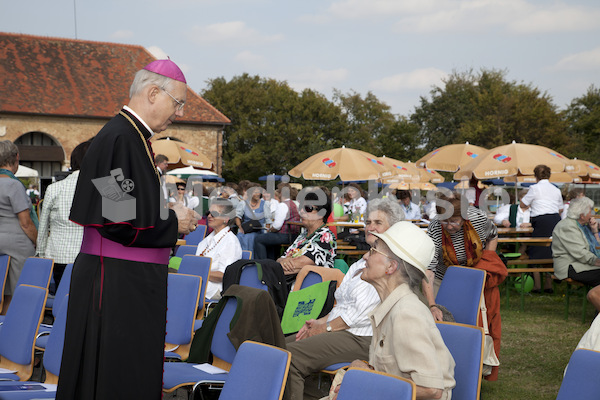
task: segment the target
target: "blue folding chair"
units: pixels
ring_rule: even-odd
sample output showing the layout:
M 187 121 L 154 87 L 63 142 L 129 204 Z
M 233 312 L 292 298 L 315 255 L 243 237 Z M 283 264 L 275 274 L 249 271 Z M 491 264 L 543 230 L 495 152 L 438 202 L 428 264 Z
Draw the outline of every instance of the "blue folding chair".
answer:
M 456 363 L 454 374 L 456 385 L 452 392 L 452 399 L 457 400 L 478 400 L 480 395 L 483 361 L 484 335 L 483 328 L 475 326 L 457 323 L 442 322 L 438 322 L 437 326 L 445 343 Z
M 277 347 L 252 341 L 245 341 L 239 348 L 231 367 L 228 378 L 219 397 L 220 400 L 236 400 L 240 399 L 251 400 L 278 400 L 282 398 L 289 370 L 291 358 L 291 352 Z M 260 364 L 260 368 L 255 367 Z
M 256 264 L 248 264 L 243 267 L 240 277 L 239 285 L 247 286 L 268 291 L 268 287 L 263 281 L 259 280 L 258 273 L 258 268 Z
M 16 380 L 25 381 L 31 378 L 33 368 L 35 339 L 39 325 L 43 317 L 45 303 L 47 296 L 48 290 L 44 288 L 23 284 L 16 287 L 11 304 L 6 314 L 3 326 L 0 332 L 0 368 L 15 370 L 17 374 L 0 374 L 0 380 Z
M 61 303 L 60 307 L 57 313 L 53 329 L 49 337 L 46 350 L 43 359 L 43 366 L 46 372 L 44 384 L 58 384 L 58 379 L 62 357 L 66 324 L 66 320 L 68 305 L 66 301 Z M 45 390 L 40 387 L 39 383 L 35 382 L 25 382 L 17 384 L 16 382 L 0 381 L 0 400 L 13 400 L 47 398 L 55 398 L 56 390 Z
M 6 255 L 0 255 L 0 307 L 0 311 L 2 311 L 3 305 L 4 296 L 4 292 L 10 261 L 10 256 Z
M 182 274 L 193 275 L 198 276 L 202 278 L 202 284 L 200 301 L 198 305 L 199 315 L 202 316 L 204 311 L 205 303 L 205 294 L 212 263 L 212 259 L 208 257 L 192 255 L 188 255 L 182 256 L 182 260 L 178 272 Z
M 177 250 L 175 256 L 178 257 L 182 257 L 186 255 L 194 255 L 196 254 L 197 246 L 187 245 L 181 245 Z
M 202 284 L 202 278 L 194 275 L 187 275 L 180 273 L 168 273 L 167 321 L 165 343 L 166 341 L 165 357 L 170 358 L 183 359 L 187 359 L 194 332 L 194 323 L 199 303 Z
M 73 263 L 71 263 L 66 265 L 66 266 L 59 284 L 54 297 L 49 297 L 46 303 L 46 309 L 52 309 L 56 303 L 58 307 L 60 307 L 60 303 L 69 292 L 71 276 L 73 267 Z M 55 315 L 54 311 L 52 315 Z
M 213 355 L 213 365 L 228 371 L 237 351 L 227 336 L 230 330 L 229 326 L 237 308 L 237 300 L 229 297 L 216 324 L 211 344 L 211 351 Z M 163 391 L 169 393 L 181 387 L 192 386 L 200 382 L 204 383 L 209 382 L 224 383 L 228 377 L 228 373 L 211 374 L 195 368 L 195 364 L 176 362 L 168 362 L 164 364 L 163 383 Z
M 57 290 L 54 298 L 48 298 L 46 305 L 46 309 L 51 308 L 54 319 L 56 320 L 58 310 L 60 309 L 63 303 L 68 296 L 73 267 L 73 263 L 67 264 Z M 35 344 L 36 350 L 44 351 L 48 340 L 48 336 L 53 329 L 53 325 L 45 324 L 40 324 Z M 52 303 L 49 307 L 48 303 Z
M 571 357 L 558 393 L 557 400 L 569 400 L 573 399 L 584 400 L 598 399 L 600 392 L 600 352 L 592 350 L 580 348 L 575 350 Z
M 384 399 L 405 400 L 414 400 L 416 397 L 416 385 L 412 381 L 393 375 L 371 370 L 351 368 L 347 371 L 341 384 L 337 399 L 342 400 Z
M 436 303 L 446 307 L 452 314 L 456 322 L 471 325 L 478 325 L 479 318 L 480 302 L 485 283 L 485 271 L 479 269 L 456 266 L 450 266 L 446 271 L 436 298 Z
M 205 237 L 207 229 L 207 227 L 208 226 L 199 224 L 198 226 L 197 224 L 196 230 L 190 233 L 184 237 L 185 242 L 186 240 L 186 245 L 188 245 L 197 246 Z
M 249 260 L 253 259 L 252 258 L 252 251 L 248 250 L 242 250 L 242 259 Z
M 40 287 L 48 289 L 52 275 L 54 260 L 46 258 L 30 257 L 25 261 L 20 277 L 17 282 L 17 286 L 23 284 Z

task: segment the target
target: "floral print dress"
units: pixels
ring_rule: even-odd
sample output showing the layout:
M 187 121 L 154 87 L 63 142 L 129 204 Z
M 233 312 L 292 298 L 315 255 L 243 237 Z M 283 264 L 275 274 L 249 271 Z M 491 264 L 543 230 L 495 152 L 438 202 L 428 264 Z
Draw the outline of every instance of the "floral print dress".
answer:
M 323 225 L 312 234 L 308 236 L 305 227 L 301 232 L 292 245 L 286 251 L 284 257 L 290 257 L 295 258 L 303 255 L 309 257 L 316 265 L 326 267 L 333 268 L 337 245 L 333 234 L 327 226 Z

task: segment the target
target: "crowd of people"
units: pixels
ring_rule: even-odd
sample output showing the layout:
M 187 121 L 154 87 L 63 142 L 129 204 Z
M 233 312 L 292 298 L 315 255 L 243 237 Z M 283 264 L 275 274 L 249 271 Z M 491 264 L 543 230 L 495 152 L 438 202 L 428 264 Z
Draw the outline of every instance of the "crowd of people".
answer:
M 529 259 L 554 258 L 555 274 L 560 279 L 570 278 L 594 287 L 587 296 L 600 311 L 600 239 L 597 220 L 592 217 L 593 201 L 578 192 L 570 193 L 565 206 L 560 191 L 549 182 L 550 169 L 542 164 L 534 169 L 538 183 L 519 196 L 521 202 L 500 207 L 493 221 L 478 205 L 479 197 L 464 199 L 456 192 L 437 195 L 435 204 L 413 203 L 411 191 L 397 190 L 381 198 L 367 199 L 360 185 L 351 183 L 337 196 L 325 187 L 308 187 L 298 191 L 294 184 L 282 183 L 272 192 L 249 180 L 196 190 L 179 181 L 172 187 L 164 183 L 170 160 L 164 155 L 153 156 L 149 139 L 183 114 L 187 86 L 182 72 L 170 59 L 153 62 L 137 73 L 131 88 L 129 103 L 92 139 L 73 149 L 70 176 L 47 187 L 39 220 L 24 186 L 14 175 L 19 165 L 19 151 L 11 141 L 0 141 L 0 253 L 11 256 L 3 309 L 5 313 L 26 258 L 36 255 L 54 259 L 54 280 L 58 286 L 66 263 L 74 263 L 68 306 L 68 319 L 57 399 L 104 398 L 160 398 L 166 307 L 167 264 L 178 239 L 194 231 L 200 222 L 207 224 L 208 234 L 198 245 L 195 254 L 213 258 L 205 298 L 218 301 L 223 293 L 223 280 L 228 267 L 242 258 L 242 250 L 252 251 L 254 260 L 271 260 L 284 278 L 287 291 L 304 266 L 334 268 L 338 241 L 348 233 L 336 231 L 335 222 L 364 222 L 363 236 L 369 250 L 349 268 L 335 293 L 335 306 L 322 318 L 308 320 L 297 333 L 287 337 L 287 347 L 292 354 L 286 398 L 301 399 L 305 396 L 305 379 L 330 364 L 343 362 L 404 377 L 416 383 L 418 399 L 451 398 L 455 363 L 435 324 L 446 316 L 434 300 L 449 266 L 457 265 L 485 270 L 487 278 L 484 294 L 488 312 L 488 327 L 496 354 L 500 354 L 501 326 L 498 286 L 508 274 L 498 252 L 498 227 L 533 227 L 532 236 L 553 237 L 552 246 L 528 248 Z M 122 176 L 136 183 L 128 194 L 136 201 L 136 213 L 118 221 L 105 208 L 105 192 L 96 189 L 101 183 L 116 190 L 114 176 Z M 429 218 L 426 231 L 413 223 Z M 133 352 L 124 360 L 119 355 L 124 347 Z M 498 379 L 497 366 L 486 379 Z M 131 380 L 147 382 L 142 387 L 130 385 Z M 542 283 L 538 278 L 535 289 L 540 292 Z M 205 212 L 204 219 L 193 210 Z

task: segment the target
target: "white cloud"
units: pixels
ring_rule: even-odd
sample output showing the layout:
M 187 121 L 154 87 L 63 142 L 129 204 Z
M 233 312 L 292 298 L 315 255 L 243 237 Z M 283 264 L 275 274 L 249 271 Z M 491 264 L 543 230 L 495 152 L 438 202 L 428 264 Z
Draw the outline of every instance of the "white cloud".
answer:
M 410 89 L 428 89 L 433 85 L 442 85 L 442 79 L 448 76 L 444 71 L 434 68 L 426 68 L 424 69 L 419 69 L 382 78 L 382 79 L 371 82 L 369 85 L 370 89 L 386 92 L 395 92 Z
M 523 34 L 557 32 L 568 32 L 597 30 L 600 26 L 597 22 L 600 18 L 600 11 L 597 7 L 573 5 L 565 1 L 556 3 L 542 2 L 536 3 L 530 0 L 366 0 L 341 0 L 332 4 L 324 14 L 302 17 L 305 22 L 340 19 L 361 20 L 375 16 L 381 23 L 381 18 L 389 18 L 397 20 L 392 29 L 398 32 L 419 33 L 430 33 L 451 31 L 468 32 L 496 29 L 502 29 L 515 34 Z
M 600 69 L 600 47 L 587 51 L 569 55 L 563 58 L 551 68 L 552 70 L 571 71 L 579 71 L 596 70 Z
M 301 91 L 307 88 L 322 92 L 323 91 L 328 90 L 335 86 L 335 84 L 345 81 L 349 76 L 349 72 L 347 69 L 343 68 L 328 70 L 314 67 L 295 74 L 287 74 L 284 76 L 279 76 L 277 79 L 286 80 L 291 87 L 298 91 Z
M 239 63 L 246 67 L 251 68 L 265 68 L 267 65 L 266 59 L 262 56 L 256 54 L 249 51 L 242 51 L 236 55 L 234 59 Z
M 284 37 L 282 34 L 267 35 L 263 34 L 256 30 L 247 26 L 245 22 L 241 21 L 232 21 L 230 22 L 218 23 L 205 26 L 194 26 L 191 30 L 190 36 L 193 41 L 203 45 L 220 44 L 241 45 L 257 45 L 282 41 Z
M 113 32 L 110 36 L 111 39 L 118 40 L 130 39 L 134 36 L 134 32 L 129 30 L 120 30 Z

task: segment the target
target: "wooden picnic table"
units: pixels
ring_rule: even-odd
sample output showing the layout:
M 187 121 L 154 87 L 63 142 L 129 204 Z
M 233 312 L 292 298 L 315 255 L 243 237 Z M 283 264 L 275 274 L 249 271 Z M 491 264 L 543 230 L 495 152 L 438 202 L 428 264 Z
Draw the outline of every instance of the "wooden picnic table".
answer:
M 514 228 L 498 227 L 497 230 L 498 230 L 498 234 L 503 235 L 516 235 L 528 233 L 532 233 L 533 232 L 533 228 L 529 227 L 530 228 Z
M 335 221 L 337 222 L 333 222 L 327 223 L 327 226 L 339 227 L 350 228 L 360 229 L 365 227 L 365 224 L 361 222 L 358 223 L 341 221 Z
M 552 242 L 552 237 L 500 237 L 498 239 L 498 243 L 519 243 L 531 245 L 550 246 Z

